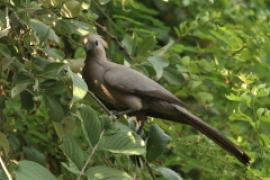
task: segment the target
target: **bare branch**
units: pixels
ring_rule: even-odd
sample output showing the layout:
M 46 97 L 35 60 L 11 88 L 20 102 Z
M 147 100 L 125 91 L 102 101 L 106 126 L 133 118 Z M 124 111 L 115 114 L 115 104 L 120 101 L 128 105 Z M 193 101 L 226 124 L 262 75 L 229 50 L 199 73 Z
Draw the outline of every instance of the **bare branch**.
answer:
M 96 151 L 103 136 L 105 132 L 105 130 L 103 129 L 100 134 L 98 142 L 96 143 L 91 152 L 83 167 L 80 172 L 78 177 L 77 180 L 80 180 L 82 176 L 85 172 L 86 169 L 88 165 L 91 161 L 92 158 Z
M 2 168 L 8 179 L 9 180 L 13 180 L 12 176 L 9 172 L 1 156 L 1 153 L 0 155 L 0 164 Z

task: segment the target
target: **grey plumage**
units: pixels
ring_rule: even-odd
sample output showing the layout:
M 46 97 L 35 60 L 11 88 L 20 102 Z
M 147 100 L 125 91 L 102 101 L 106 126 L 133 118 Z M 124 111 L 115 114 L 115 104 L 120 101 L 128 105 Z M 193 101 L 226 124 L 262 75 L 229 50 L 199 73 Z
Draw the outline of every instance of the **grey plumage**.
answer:
M 247 154 L 236 145 L 222 135 L 215 129 L 210 126 L 198 117 L 189 112 L 183 105 L 183 103 L 174 95 L 159 84 L 146 76 L 132 69 L 122 65 L 111 62 L 107 59 L 104 47 L 108 45 L 99 35 L 91 35 L 85 39 L 85 45 L 87 52 L 87 56 L 82 74 L 90 90 L 96 94 L 106 105 L 114 110 L 132 110 L 128 115 L 133 115 L 139 117 L 145 117 L 150 116 L 190 125 L 195 128 L 218 144 L 233 155 L 240 161 L 245 164 L 249 163 L 250 159 Z

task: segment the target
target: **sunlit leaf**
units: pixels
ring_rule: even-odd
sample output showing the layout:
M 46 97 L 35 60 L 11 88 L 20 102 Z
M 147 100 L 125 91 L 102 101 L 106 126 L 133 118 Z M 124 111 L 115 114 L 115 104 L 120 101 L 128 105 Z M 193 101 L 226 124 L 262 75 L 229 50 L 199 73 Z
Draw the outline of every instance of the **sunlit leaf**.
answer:
M 84 98 L 85 95 L 87 94 L 88 90 L 87 84 L 85 82 L 78 74 L 74 73 L 69 69 L 68 68 L 68 73 L 72 80 L 73 86 L 73 97 L 72 102 L 77 101 Z
M 126 126 L 120 123 L 116 122 L 112 124 L 112 127 L 106 131 L 106 132 L 102 138 L 100 144 L 99 149 L 115 153 L 125 154 L 132 155 L 140 155 L 145 153 L 145 142 L 133 131 Z
M 90 168 L 89 168 L 86 173 L 87 177 L 88 180 L 94 180 L 92 179 L 99 180 L 132 180 L 133 178 L 126 173 L 126 172 L 115 169 L 109 167 L 103 166 L 95 166 Z
M 75 0 L 70 0 L 66 2 L 62 5 L 62 7 L 60 13 L 63 17 L 69 18 L 73 18 L 79 15 L 81 10 L 81 6 L 80 2 L 79 2 Z
M 23 81 L 25 82 L 20 82 L 18 83 L 12 88 L 11 93 L 11 97 L 13 97 L 13 98 L 17 96 L 18 95 L 28 87 L 31 83 L 30 81 Z

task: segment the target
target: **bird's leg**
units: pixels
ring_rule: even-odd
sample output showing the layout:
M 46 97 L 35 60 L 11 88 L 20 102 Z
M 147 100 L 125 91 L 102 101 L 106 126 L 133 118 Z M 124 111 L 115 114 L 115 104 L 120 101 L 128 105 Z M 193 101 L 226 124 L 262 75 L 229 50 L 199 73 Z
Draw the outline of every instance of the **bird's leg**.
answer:
M 136 128 L 137 130 L 137 134 L 141 135 L 144 125 L 144 124 L 147 119 L 147 117 L 143 114 L 138 114 L 137 113 L 136 118 L 138 124 L 138 128 Z
M 143 131 L 144 124 L 147 118 L 143 113 L 137 113 L 135 117 L 136 117 L 136 133 L 141 136 L 142 136 L 142 129 Z M 145 162 L 142 156 L 136 155 L 132 155 L 134 156 L 131 156 L 132 161 L 139 167 L 141 168 L 144 167 Z

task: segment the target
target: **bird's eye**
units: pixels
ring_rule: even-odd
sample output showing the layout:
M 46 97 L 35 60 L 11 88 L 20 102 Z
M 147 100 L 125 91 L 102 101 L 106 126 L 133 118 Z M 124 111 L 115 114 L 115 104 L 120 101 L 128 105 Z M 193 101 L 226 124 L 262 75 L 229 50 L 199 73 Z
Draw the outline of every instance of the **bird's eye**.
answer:
M 98 41 L 96 39 L 95 44 L 97 47 L 98 45 Z

